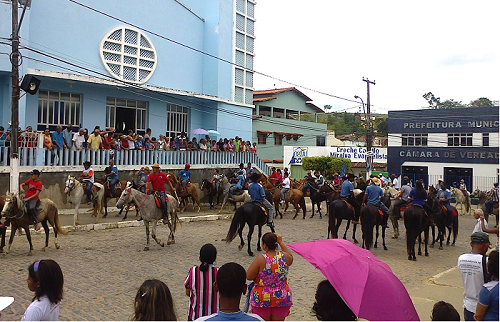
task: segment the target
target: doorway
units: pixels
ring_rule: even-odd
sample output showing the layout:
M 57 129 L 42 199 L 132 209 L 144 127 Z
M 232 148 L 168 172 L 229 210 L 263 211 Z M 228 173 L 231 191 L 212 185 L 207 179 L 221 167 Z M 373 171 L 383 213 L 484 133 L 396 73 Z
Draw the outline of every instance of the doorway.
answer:
M 429 179 L 428 178 L 428 167 L 424 166 L 403 166 L 402 169 L 402 178 L 404 178 L 404 176 L 408 176 L 413 186 L 417 180 L 422 180 L 425 188 L 426 186 L 427 188 Z
M 129 129 L 132 129 L 135 133 L 136 131 L 136 109 L 119 107 L 117 105 L 116 110 L 116 126 L 115 128 L 117 133 L 122 133 L 126 134 Z
M 453 187 L 459 188 L 461 178 L 464 179 L 465 184 L 468 191 L 472 193 L 473 177 L 473 168 L 464 168 L 444 167 L 444 175 L 443 179 L 447 184 L 448 187 L 454 186 Z

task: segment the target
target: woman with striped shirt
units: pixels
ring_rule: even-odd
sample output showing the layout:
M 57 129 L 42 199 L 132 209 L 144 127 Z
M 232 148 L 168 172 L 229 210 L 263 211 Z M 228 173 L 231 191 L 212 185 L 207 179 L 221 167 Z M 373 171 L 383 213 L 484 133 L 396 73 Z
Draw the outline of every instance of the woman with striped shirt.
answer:
M 188 313 L 188 320 L 191 321 L 195 320 L 200 317 L 210 315 L 218 312 L 219 302 L 219 294 L 213 289 L 213 284 L 216 280 L 218 268 L 212 264 L 216 261 L 217 251 L 214 245 L 210 244 L 205 244 L 200 250 L 200 256 L 201 266 L 192 266 L 184 283 L 186 291 L 186 295 L 190 297 L 190 301 Z

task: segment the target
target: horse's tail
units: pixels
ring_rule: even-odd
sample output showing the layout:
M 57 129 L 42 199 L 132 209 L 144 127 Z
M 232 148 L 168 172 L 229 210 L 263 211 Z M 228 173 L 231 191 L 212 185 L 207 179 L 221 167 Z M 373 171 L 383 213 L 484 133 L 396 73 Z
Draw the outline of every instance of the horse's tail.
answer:
M 299 204 L 303 211 L 303 217 L 307 216 L 306 215 L 306 207 L 305 198 L 306 197 L 302 196 L 299 202 Z
M 328 236 L 328 239 L 331 232 L 332 236 L 331 238 L 335 238 L 338 236 L 334 235 L 335 227 L 336 223 L 335 222 L 336 218 L 335 217 L 335 206 L 333 201 L 329 206 L 328 209 L 329 214 L 328 227 L 328 231 L 327 238 Z
M 454 216 L 453 223 L 453 235 L 455 239 L 458 235 L 459 221 L 459 217 L 457 212 L 457 216 Z M 456 209 L 455 210 L 456 212 Z
M 371 211 L 371 206 L 364 206 L 361 212 L 362 228 L 363 239 L 365 243 L 365 248 L 369 250 L 371 247 L 373 243 L 373 227 Z
M 404 222 L 406 230 L 406 234 L 407 248 L 408 254 L 410 254 L 409 252 L 413 249 L 415 242 L 416 237 L 417 239 L 418 230 L 420 226 L 420 220 L 418 215 L 417 217 L 414 207 L 408 207 L 404 212 Z
M 50 211 L 54 212 L 54 218 L 55 228 L 57 231 L 58 232 L 64 235 L 65 235 L 69 234 L 61 227 L 59 219 L 58 210 L 57 206 L 53 203 L 48 205 L 48 212 Z
M 246 212 L 245 209 L 245 205 L 243 205 L 236 210 L 235 214 L 232 219 L 230 227 L 226 237 L 226 242 L 229 243 L 235 238 L 238 231 L 244 224 L 244 217 Z

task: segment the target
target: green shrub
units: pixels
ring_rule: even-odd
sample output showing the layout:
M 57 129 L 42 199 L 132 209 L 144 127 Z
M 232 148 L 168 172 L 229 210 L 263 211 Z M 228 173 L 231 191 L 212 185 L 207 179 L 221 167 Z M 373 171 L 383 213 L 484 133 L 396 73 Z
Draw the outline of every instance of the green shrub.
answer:
M 351 172 L 351 160 L 346 158 L 333 157 L 325 156 L 320 156 L 318 157 L 306 157 L 302 158 L 302 168 L 306 170 L 318 170 L 325 178 L 330 179 L 332 178 L 332 174 L 336 172 L 340 174 L 345 163 L 346 167 L 346 172 Z

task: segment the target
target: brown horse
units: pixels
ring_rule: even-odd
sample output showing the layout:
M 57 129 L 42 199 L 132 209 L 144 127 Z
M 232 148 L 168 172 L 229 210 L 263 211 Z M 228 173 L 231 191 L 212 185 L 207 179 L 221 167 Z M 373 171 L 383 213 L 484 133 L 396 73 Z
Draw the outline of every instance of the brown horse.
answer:
M 7 227 L 5 226 L 9 225 L 7 220 L 6 223 L 2 224 L 0 221 L 0 253 L 3 253 L 3 248 L 5 245 L 5 240 Z M 4 198 L 0 196 L 0 208 L 4 209 L 3 208 L 4 204 Z
M 197 212 L 200 212 L 200 208 L 201 204 L 198 195 L 198 190 L 196 186 L 191 182 L 186 188 L 187 192 L 181 191 L 180 187 L 180 183 L 177 178 L 173 173 L 169 172 L 168 171 L 167 176 L 171 182 L 176 191 L 174 194 L 173 190 L 171 193 L 176 197 L 180 198 L 184 205 L 183 209 L 179 212 L 184 212 L 188 204 L 188 198 L 190 197 L 193 203 L 193 212 L 195 209 L 195 202 L 197 203 L 198 207 Z
M 30 250 L 28 255 L 32 255 L 33 248 L 29 226 L 33 224 L 33 220 L 27 212 L 23 203 L 17 195 L 12 193 L 7 193 L 5 199 L 5 203 L 1 213 L 0 218 L 4 215 L 11 224 L 11 232 L 9 240 L 9 247 L 6 253 L 10 252 L 11 247 L 17 228 L 24 228 L 28 240 L 30 245 Z M 57 206 L 49 199 L 41 199 L 41 204 L 37 208 L 38 216 L 38 220 L 43 226 L 46 236 L 45 245 L 42 249 L 44 252 L 47 246 L 48 248 L 49 234 L 49 229 L 47 224 L 47 220 L 53 228 L 55 235 L 55 246 L 57 250 L 59 247 L 57 240 L 57 234 L 60 233 L 66 235 L 67 233 L 60 225 Z
M 301 207 L 302 208 L 303 214 L 303 219 L 305 219 L 306 212 L 306 208 L 305 199 L 301 190 L 295 189 L 290 189 L 285 195 L 285 207 L 284 212 L 286 212 L 288 208 L 288 203 L 291 203 L 294 207 L 296 211 L 295 216 L 291 219 L 296 219 L 296 218 Z M 280 218 L 283 218 L 283 215 L 279 209 L 281 198 L 281 189 L 273 186 L 270 181 L 265 181 L 267 182 L 265 186 L 265 191 L 271 193 L 271 198 L 270 202 L 273 202 L 276 212 L 275 218 L 280 214 Z
M 100 180 L 95 180 L 97 181 L 101 181 L 104 186 L 104 196 L 103 200 L 104 212 L 103 218 L 106 218 L 108 214 L 107 207 L 109 200 L 114 198 L 119 199 L 127 184 L 127 181 L 124 180 L 119 182 L 119 186 L 118 183 L 115 188 L 115 192 L 112 196 L 111 191 L 110 183 L 105 180 L 106 179 L 102 179 Z M 123 207 L 117 215 L 116 213 L 116 217 L 119 217 L 122 213 L 123 209 Z M 128 210 L 127 208 L 125 215 L 123 219 L 124 220 L 127 218 Z M 137 213 L 138 215 L 138 210 Z

